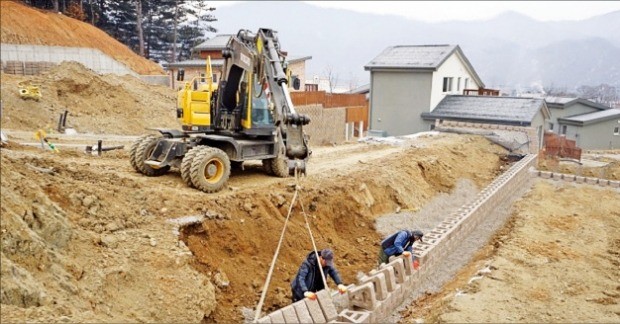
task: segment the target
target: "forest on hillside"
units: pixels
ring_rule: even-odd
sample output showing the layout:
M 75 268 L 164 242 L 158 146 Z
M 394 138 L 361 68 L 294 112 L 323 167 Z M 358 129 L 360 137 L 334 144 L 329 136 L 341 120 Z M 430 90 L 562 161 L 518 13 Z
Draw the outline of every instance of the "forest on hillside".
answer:
M 160 0 L 156 1 L 138 0 L 21 0 L 21 2 L 33 7 L 46 10 L 52 10 L 93 25 L 101 29 L 145 58 L 158 62 L 174 62 L 190 58 L 192 48 L 207 39 L 207 34 L 218 31 L 210 24 L 217 20 L 212 12 L 216 9 L 204 1 L 180 0 Z

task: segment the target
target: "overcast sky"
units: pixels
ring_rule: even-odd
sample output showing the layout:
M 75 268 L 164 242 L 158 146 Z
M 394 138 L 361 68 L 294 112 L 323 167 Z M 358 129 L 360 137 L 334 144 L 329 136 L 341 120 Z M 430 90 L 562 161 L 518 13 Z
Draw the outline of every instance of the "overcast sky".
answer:
M 491 18 L 505 11 L 515 11 L 541 21 L 576 20 L 580 20 L 615 11 L 620 10 L 620 1 L 303 1 L 309 4 L 327 8 L 336 8 L 352 10 L 366 13 L 389 14 L 400 15 L 411 19 L 429 22 L 437 22 L 449 20 L 483 20 Z M 217 1 L 210 3 L 216 8 L 230 5 L 238 1 Z

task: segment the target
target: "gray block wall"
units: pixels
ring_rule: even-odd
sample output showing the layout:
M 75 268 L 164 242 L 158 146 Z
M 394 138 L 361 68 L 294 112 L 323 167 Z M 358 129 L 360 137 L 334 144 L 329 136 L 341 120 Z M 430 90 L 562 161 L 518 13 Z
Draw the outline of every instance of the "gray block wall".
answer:
M 308 115 L 312 121 L 308 125 L 304 126 L 304 132 L 310 136 L 310 144 L 318 145 L 335 144 L 343 143 L 345 140 L 346 108 L 334 108 L 324 109 L 322 105 L 309 105 L 305 106 L 296 106 L 295 108 L 298 113 Z
M 9 44 L 3 43 L 0 46 L 0 54 L 3 64 L 10 61 L 16 62 L 20 62 L 26 67 L 29 62 L 48 62 L 58 64 L 64 61 L 75 61 L 100 74 L 104 74 L 131 75 L 139 78 L 148 83 L 169 86 L 171 78 L 167 75 L 139 75 L 128 67 L 123 63 L 116 60 L 110 56 L 97 49 L 91 48 L 54 46 Z M 22 68 L 20 74 L 24 74 L 24 68 Z

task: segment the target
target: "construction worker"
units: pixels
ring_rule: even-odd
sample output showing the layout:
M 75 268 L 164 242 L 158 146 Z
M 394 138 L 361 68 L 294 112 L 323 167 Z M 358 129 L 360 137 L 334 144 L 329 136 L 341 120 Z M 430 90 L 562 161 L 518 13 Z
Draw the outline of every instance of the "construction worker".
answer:
M 390 256 L 398 256 L 402 254 L 406 256 L 412 253 L 412 246 L 415 241 L 422 241 L 423 236 L 423 232 L 419 230 L 401 230 L 384 239 L 381 243 L 378 263 L 380 264 L 388 262 Z
M 292 295 L 293 303 L 305 298 L 316 300 L 316 292 L 325 288 L 324 281 L 321 277 L 321 273 L 319 269 L 319 263 L 325 276 L 329 275 L 335 282 L 338 286 L 338 290 L 342 294 L 346 292 L 347 288 L 343 285 L 338 272 L 333 263 L 334 254 L 332 250 L 328 249 L 324 249 L 318 252 L 319 256 L 317 262 L 317 257 L 314 251 L 310 252 L 302 263 L 295 278 L 291 283 Z

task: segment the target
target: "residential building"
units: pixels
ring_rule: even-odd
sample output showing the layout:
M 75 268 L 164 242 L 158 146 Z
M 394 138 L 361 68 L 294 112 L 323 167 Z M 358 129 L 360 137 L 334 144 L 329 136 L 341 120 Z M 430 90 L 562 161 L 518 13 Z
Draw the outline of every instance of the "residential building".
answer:
M 409 134 L 429 130 L 430 125 L 422 119 L 421 114 L 431 112 L 446 96 L 462 94 L 467 90 L 474 90 L 477 94 L 479 89 L 484 88 L 484 84 L 458 45 L 403 45 L 388 47 L 364 67 L 370 74 L 370 128 L 377 133 L 382 133 L 389 136 Z
M 558 125 L 561 134 L 567 138 L 575 141 L 577 146 L 583 149 L 595 150 L 620 149 L 620 109 L 607 109 L 594 112 L 561 118 L 557 119 Z
M 214 82 L 219 82 L 222 72 L 224 61 L 222 54 L 222 50 L 226 48 L 228 42 L 233 35 L 229 34 L 220 34 L 198 45 L 192 49 L 192 58 L 188 60 L 171 63 L 165 63 L 164 66 L 170 75 L 172 88 L 177 89 L 181 87 L 187 81 L 189 81 L 196 77 L 204 77 L 206 70 L 206 58 L 210 56 Z M 311 59 L 311 56 L 287 56 L 288 69 L 291 75 L 291 81 L 296 78 L 300 80 L 300 85 L 299 89 L 303 91 L 305 86 L 304 82 L 306 74 L 306 61 Z M 182 73 L 182 81 L 179 77 L 179 73 Z M 291 91 L 296 91 L 292 88 Z
M 542 146 L 542 141 L 545 128 L 551 115 L 544 99 L 534 98 L 513 97 L 479 96 L 449 95 L 444 98 L 435 108 L 432 112 L 422 113 L 422 118 L 429 123 L 433 123 L 437 120 L 445 120 L 474 123 L 506 125 L 535 128 L 538 142 L 538 148 Z

